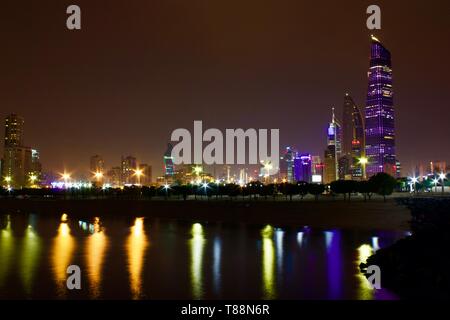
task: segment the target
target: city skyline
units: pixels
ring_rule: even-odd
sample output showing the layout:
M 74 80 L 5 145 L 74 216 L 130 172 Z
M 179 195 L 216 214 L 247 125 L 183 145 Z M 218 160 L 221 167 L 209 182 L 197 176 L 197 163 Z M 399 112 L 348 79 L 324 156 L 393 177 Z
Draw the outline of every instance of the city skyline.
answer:
M 350 5 L 346 8 L 330 3 L 327 10 L 311 5 L 286 1 L 286 7 L 274 13 L 264 8 L 255 16 L 252 4 L 242 5 L 239 15 L 224 4 L 196 4 L 196 8 L 204 7 L 211 16 L 205 17 L 189 6 L 156 5 L 147 11 L 143 1 L 125 9 L 122 5 L 112 6 L 110 14 L 132 24 L 117 26 L 105 18 L 98 4 L 80 3 L 88 22 L 78 35 L 56 27 L 66 17 L 59 15 L 62 7 L 45 2 L 31 5 L 36 15 L 29 24 L 17 24 L 14 20 L 22 11 L 19 4 L 14 6 L 1 29 L 9 49 L 4 58 L 18 63 L 7 64 L 1 86 L 2 117 L 14 112 L 26 118 L 27 144 L 36 146 L 46 169 L 61 171 L 66 167 L 77 172 L 89 170 L 89 156 L 102 154 L 108 167 L 118 165 L 122 155 L 133 155 L 155 168 L 154 177 L 162 174 L 161 158 L 174 128 L 187 127 L 196 119 L 201 119 L 210 127 L 280 127 L 280 146 L 292 145 L 302 152 L 321 156 L 326 143 L 323 131 L 329 119 L 330 106 L 335 106 L 339 113 L 343 94 L 347 92 L 353 97 L 356 105 L 364 107 L 366 101 L 369 33 L 365 26 L 365 4 Z M 375 33 L 389 49 L 394 57 L 395 71 L 394 77 L 397 113 L 401 115 L 396 119 L 398 154 L 406 173 L 417 164 L 432 161 L 448 161 L 450 154 L 438 138 L 448 136 L 449 127 L 445 125 L 448 82 L 443 71 L 448 67 L 449 45 L 442 39 L 448 25 L 442 10 L 433 11 L 423 4 L 405 6 L 380 1 L 383 12 L 383 28 Z M 413 34 L 401 22 L 413 19 L 423 21 Z M 337 19 L 334 14 L 342 17 L 331 36 L 327 18 Z M 193 18 L 177 23 L 173 17 L 183 18 L 183 9 Z M 33 72 L 29 73 L 28 53 L 33 55 Z M 34 39 L 42 39 L 45 33 L 48 38 L 46 44 L 34 43 Z M 16 35 L 22 35 L 30 41 L 17 42 Z M 226 17 L 235 17 L 232 25 Z M 427 84 L 421 85 L 420 79 L 427 79 Z M 250 27 L 249 20 L 260 27 Z M 439 1 L 437 7 L 447 4 Z M 273 22 L 267 19 L 273 13 Z M 235 31 L 229 37 L 229 28 Z M 90 47 L 88 52 L 80 47 Z M 30 28 L 37 24 L 42 28 Z

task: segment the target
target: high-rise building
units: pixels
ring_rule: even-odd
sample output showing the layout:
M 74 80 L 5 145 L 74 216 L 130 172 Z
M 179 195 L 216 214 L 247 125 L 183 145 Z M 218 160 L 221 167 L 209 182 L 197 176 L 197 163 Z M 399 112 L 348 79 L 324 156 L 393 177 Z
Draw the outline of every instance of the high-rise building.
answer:
M 294 182 L 294 176 L 293 172 L 294 164 L 294 160 L 296 153 L 296 151 L 291 147 L 286 147 L 286 149 L 284 154 L 281 158 L 280 169 L 281 180 L 285 179 L 285 181 L 290 183 Z
M 23 145 L 24 123 L 24 119 L 16 114 L 11 114 L 6 117 L 5 122 L 4 154 L 3 156 L 1 168 L 1 185 L 16 188 L 29 187 L 34 186 L 39 183 L 41 172 L 41 166 L 39 160 L 39 154 L 37 150 L 27 147 Z
M 175 172 L 172 154 L 173 145 L 169 143 L 166 151 L 163 158 L 165 176 L 169 177 L 174 175 L 174 171 Z
M 140 179 L 140 184 L 144 186 L 148 186 L 151 185 L 152 181 L 152 168 L 150 165 L 146 164 L 140 164 L 140 166 L 139 167 L 142 172 L 142 176 Z
M 338 161 L 341 155 L 341 125 L 337 120 L 335 116 L 334 108 L 332 108 L 332 120 L 329 124 L 327 132 L 327 147 L 325 151 L 324 157 L 325 161 L 324 160 L 325 170 L 324 183 L 330 183 L 338 179 L 339 175 L 338 168 Z
M 370 66 L 368 74 L 368 86 L 367 99 L 365 113 L 365 143 L 366 157 L 368 158 L 367 169 L 367 176 L 369 177 L 380 172 L 385 172 L 394 175 L 396 174 L 395 131 L 394 120 L 394 112 L 392 76 L 391 54 L 378 39 L 372 36 Z
M 294 175 L 295 181 L 301 181 L 308 182 L 308 183 L 312 182 L 312 158 L 310 154 L 297 154 L 294 159 Z
M 135 172 L 137 168 L 137 161 L 135 157 L 131 156 L 126 156 L 128 157 L 122 157 L 121 164 L 121 183 L 122 185 L 131 184 L 135 184 L 136 182 L 135 176 Z
M 5 122 L 5 131 L 4 144 L 5 148 L 16 147 L 23 146 L 23 142 L 24 120 L 23 118 L 15 114 L 11 114 L 6 117 Z
M 363 116 L 360 110 L 354 102 L 351 96 L 346 92 L 344 99 L 342 130 L 342 156 L 347 158 L 341 163 L 345 165 L 339 168 L 339 175 L 341 179 L 350 179 L 359 180 L 363 178 L 363 169 L 360 163 L 360 159 L 365 156 L 365 144 L 364 123 Z
M 103 158 L 99 155 L 95 155 L 90 158 L 90 171 L 93 173 L 98 173 L 96 172 L 103 173 L 104 171 L 104 162 Z
M 111 186 L 115 187 L 119 187 L 121 185 L 122 181 L 122 168 L 120 167 L 112 167 L 107 173 L 107 180 Z

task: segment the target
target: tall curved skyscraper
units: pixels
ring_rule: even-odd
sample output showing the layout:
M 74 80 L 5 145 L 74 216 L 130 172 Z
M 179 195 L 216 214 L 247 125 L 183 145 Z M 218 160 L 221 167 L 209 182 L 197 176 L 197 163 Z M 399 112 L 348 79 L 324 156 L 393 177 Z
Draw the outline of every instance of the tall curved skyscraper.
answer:
M 368 74 L 368 89 L 365 114 L 366 156 L 368 159 L 366 170 L 368 177 L 380 172 L 385 172 L 395 176 L 396 170 L 395 136 L 394 113 L 392 75 L 391 54 L 378 39 L 372 36 L 371 43 L 371 51 L 370 66 Z
M 363 174 L 362 167 L 360 163 L 360 159 L 365 156 L 365 139 L 363 115 L 359 108 L 355 103 L 351 96 L 347 93 L 345 93 L 342 122 L 342 156 L 346 158 L 349 166 L 339 167 L 339 174 L 341 179 L 345 179 L 350 178 L 354 180 L 359 180 L 363 178 Z

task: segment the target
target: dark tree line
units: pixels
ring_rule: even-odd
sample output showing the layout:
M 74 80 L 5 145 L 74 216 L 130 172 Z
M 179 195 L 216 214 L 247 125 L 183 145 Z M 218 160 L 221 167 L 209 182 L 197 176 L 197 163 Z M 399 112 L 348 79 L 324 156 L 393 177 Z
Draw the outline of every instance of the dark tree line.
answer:
M 104 189 L 97 187 L 78 189 L 74 188 L 65 190 L 44 188 L 36 189 L 19 189 L 9 191 L 3 188 L 0 189 L 0 196 L 7 197 L 32 197 L 74 199 L 98 199 L 102 198 L 139 199 L 148 199 L 157 198 L 186 200 L 190 197 L 197 199 L 221 199 L 225 197 L 232 201 L 239 198 L 251 200 L 265 199 L 275 199 L 281 196 L 292 202 L 294 196 L 299 196 L 301 200 L 310 193 L 317 201 L 321 195 L 327 192 L 333 196 L 343 195 L 346 200 L 350 200 L 353 194 L 359 193 L 364 196 L 365 201 L 370 200 L 374 193 L 381 195 L 385 198 L 393 192 L 397 184 L 397 180 L 385 173 L 380 173 L 365 181 L 354 181 L 342 180 L 334 181 L 328 186 L 322 184 L 302 182 L 292 183 L 266 184 L 256 181 L 243 186 L 236 184 L 221 184 L 213 183 L 196 185 L 195 184 L 164 186 L 133 186 L 121 188 L 110 188 Z

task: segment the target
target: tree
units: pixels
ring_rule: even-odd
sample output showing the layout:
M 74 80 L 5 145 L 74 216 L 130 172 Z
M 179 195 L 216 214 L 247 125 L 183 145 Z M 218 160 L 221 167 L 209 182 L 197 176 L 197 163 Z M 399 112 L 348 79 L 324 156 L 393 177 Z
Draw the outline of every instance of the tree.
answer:
M 301 181 L 297 183 L 297 189 L 301 199 L 303 200 L 304 196 L 306 196 L 308 193 L 309 184 L 307 182 Z
M 386 202 L 386 196 L 392 194 L 397 183 L 397 180 L 393 177 L 386 173 L 379 173 L 369 178 L 369 182 L 373 184 L 373 187 L 376 193 L 383 196 L 384 202 Z
M 344 200 L 346 200 L 347 195 L 347 191 L 346 187 L 345 182 L 344 180 L 337 180 L 330 183 L 330 188 L 332 192 L 332 193 L 339 194 L 343 194 L 344 196 Z
M 308 185 L 308 192 L 313 195 L 314 195 L 316 201 L 318 201 L 319 195 L 323 194 L 323 193 L 325 190 L 325 186 L 322 184 L 317 184 L 313 183 Z
M 356 188 L 359 193 L 363 194 L 365 203 L 367 201 L 367 197 L 370 200 L 372 196 L 373 193 L 376 192 L 376 191 L 372 182 L 368 181 L 361 181 L 357 183 Z

